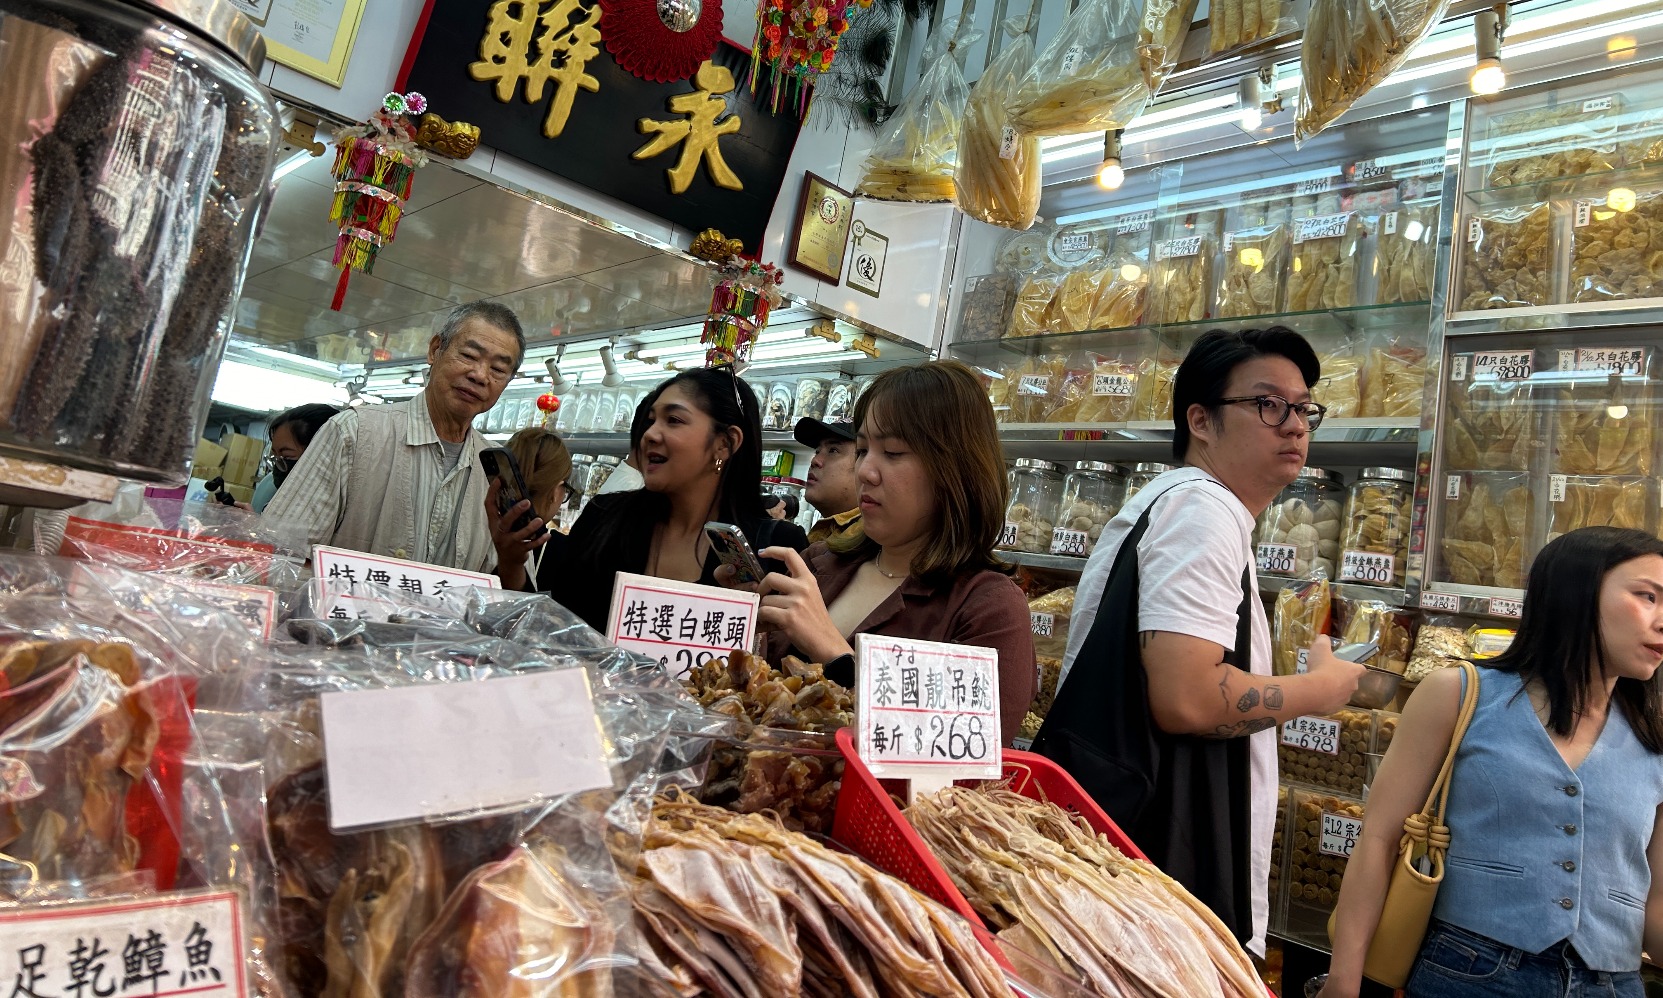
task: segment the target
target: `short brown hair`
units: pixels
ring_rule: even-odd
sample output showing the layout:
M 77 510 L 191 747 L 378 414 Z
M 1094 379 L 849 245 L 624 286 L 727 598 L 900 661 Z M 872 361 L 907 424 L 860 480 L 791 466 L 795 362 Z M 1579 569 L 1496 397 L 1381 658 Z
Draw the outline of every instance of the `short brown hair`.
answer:
M 530 495 L 526 497 L 535 503 L 538 497 L 553 493 L 557 486 L 564 484 L 570 476 L 573 462 L 568 448 L 556 433 L 541 427 L 528 427 L 515 433 L 506 444 L 506 448 L 513 456 L 519 467 Z
M 984 386 L 970 368 L 957 361 L 945 360 L 892 369 L 881 374 L 859 398 L 852 417 L 858 432 L 870 431 L 868 423 L 876 413 L 883 431 L 904 440 L 922 461 L 936 490 L 937 524 L 911 567 L 914 575 L 934 580 L 1000 566 L 992 554 L 1003 525 L 1008 493 L 1003 456 L 994 414 Z

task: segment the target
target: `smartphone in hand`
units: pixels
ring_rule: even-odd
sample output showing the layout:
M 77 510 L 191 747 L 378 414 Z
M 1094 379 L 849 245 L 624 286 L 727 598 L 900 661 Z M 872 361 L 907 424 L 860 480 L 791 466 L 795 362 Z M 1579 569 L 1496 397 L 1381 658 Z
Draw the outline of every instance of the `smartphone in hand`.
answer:
M 720 563 L 733 567 L 737 582 L 748 584 L 760 582 L 766 574 L 751 546 L 737 526 L 716 521 L 706 522 L 705 529 Z
M 1363 662 L 1375 656 L 1380 651 L 1377 642 L 1370 641 L 1338 645 L 1332 650 L 1336 659 L 1353 663 Z
M 502 448 L 488 448 L 480 452 L 480 463 L 487 476 L 501 482 L 497 500 L 498 514 L 503 514 L 523 500 L 529 499 L 529 493 L 515 459 L 510 451 Z M 522 531 L 537 515 L 534 509 L 527 509 L 514 523 L 511 528 L 514 532 Z M 545 523 L 531 539 L 536 539 L 548 531 Z

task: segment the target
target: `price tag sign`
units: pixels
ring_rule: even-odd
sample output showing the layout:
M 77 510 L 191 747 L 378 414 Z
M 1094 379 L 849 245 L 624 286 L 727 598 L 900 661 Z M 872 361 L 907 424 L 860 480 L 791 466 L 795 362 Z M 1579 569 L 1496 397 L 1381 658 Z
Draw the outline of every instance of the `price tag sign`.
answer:
M 933 784 L 959 779 L 996 779 L 1002 772 L 997 651 L 993 649 L 863 634 L 857 636 L 859 687 L 857 693 L 858 751 L 874 775 L 882 777 L 921 777 Z
M 1362 819 L 1343 814 L 1322 812 L 1322 828 L 1318 848 L 1320 854 L 1342 858 L 1349 858 L 1361 833 L 1363 825 Z
M 1019 379 L 1018 388 L 1019 394 L 1026 396 L 1042 396 L 1048 393 L 1050 375 L 1024 375 Z
M 1296 657 L 1296 674 L 1303 675 L 1309 671 L 1309 648 L 1300 648 Z
M 1459 613 L 1461 608 L 1460 599 L 1456 594 L 1433 592 L 1422 592 L 1420 603 L 1423 609 L 1442 611 L 1452 613 Z
M 1591 202 L 1585 200 L 1576 202 L 1574 216 L 1573 227 L 1585 227 L 1591 223 L 1593 206 Z
M 1332 175 L 1302 180 L 1296 183 L 1294 190 L 1295 196 L 1307 196 L 1325 193 L 1332 189 L 1334 182 L 1334 177 Z
M 611 786 L 612 781 L 586 670 L 554 669 L 485 681 L 439 683 L 326 693 L 320 697 L 331 828 L 336 831 L 389 823 L 439 817 L 551 798 L 558 795 Z
M 1054 528 L 1050 548 L 1050 554 L 1084 557 L 1088 554 L 1089 537 L 1087 532 L 1062 527 Z
M 319 545 L 313 551 L 314 576 L 319 579 L 343 583 L 352 591 L 365 584 L 418 596 L 440 596 L 452 588 L 471 587 L 501 589 L 500 580 L 495 576 Z
M 1642 375 L 1646 369 L 1647 352 L 1644 347 L 1632 347 L 1616 348 L 1602 347 L 1559 351 L 1559 370 L 1566 371 L 1630 375 Z
M 1360 182 L 1391 177 L 1391 171 L 1389 167 L 1380 165 L 1373 159 L 1356 162 L 1349 171 L 1353 180 Z
M 1342 552 L 1341 564 L 1339 574 L 1339 581 L 1354 581 L 1372 585 L 1391 585 L 1395 577 L 1395 555 L 1347 549 Z
M 1608 95 L 1603 97 L 1587 99 L 1582 103 L 1582 113 L 1590 113 L 1608 111 L 1615 106 L 1615 96 Z
M 1479 352 L 1473 355 L 1472 368 L 1474 380 L 1489 378 L 1500 381 L 1514 381 L 1529 380 L 1533 371 L 1534 352 L 1530 350 L 1519 351 Z
M 275 590 L 263 587 L 210 582 L 187 577 L 170 577 L 168 581 L 178 584 L 206 604 L 228 612 L 242 621 L 263 640 L 270 640 L 277 616 L 277 596 Z
M 1014 158 L 1017 150 L 1017 135 L 1015 129 L 1007 123 L 1002 130 L 999 151 L 999 157 L 1003 160 L 1010 160 Z
M 1458 475 L 1449 475 L 1446 480 L 1445 498 L 1449 500 L 1457 500 L 1460 498 L 1462 489 L 1462 478 Z
M 618 572 L 605 633 L 611 643 L 657 660 L 677 679 L 714 658 L 725 657 L 735 650 L 750 651 L 753 647 L 759 598 L 755 593 Z
M 249 993 L 245 964 L 244 915 L 236 892 L 180 892 L 114 901 L 23 906 L 0 909 L 0 978 L 12 982 L 14 995 L 115 994 L 117 981 L 127 995 L 194 995 L 242 998 Z
M 1256 549 L 1258 571 L 1263 574 L 1289 576 L 1294 575 L 1297 550 L 1295 546 L 1275 543 L 1260 543 Z
M 1158 256 L 1162 258 L 1181 258 L 1199 256 L 1203 236 L 1195 235 L 1171 240 L 1160 244 Z
M 1301 716 L 1282 724 L 1281 744 L 1298 749 L 1332 755 L 1338 755 L 1341 725 L 1337 720 L 1316 716 Z
M 1093 374 L 1093 396 L 1108 396 L 1126 398 L 1132 397 L 1135 392 L 1135 382 L 1131 376 L 1123 374 Z
M 1053 614 L 1040 612 L 1030 612 L 1032 634 L 1036 636 L 1049 638 L 1054 636 L 1055 624 L 1055 618 Z
M 1082 49 L 1078 46 L 1071 46 L 1064 54 L 1061 64 L 1061 76 L 1068 77 L 1073 76 L 1080 64 L 1083 54 Z
M 1152 224 L 1154 215 L 1153 211 L 1147 211 L 1136 212 L 1122 217 L 1117 224 L 1116 229 L 1117 235 L 1123 235 L 1146 231 Z
M 1006 548 L 1013 547 L 1017 544 L 1019 535 L 1019 525 L 1012 521 L 1005 521 L 996 546 Z
M 1522 617 L 1522 600 L 1507 598 L 1492 597 L 1488 601 L 1488 610 L 1490 615 L 1495 616 L 1512 618 L 1516 619 Z
M 1339 238 L 1344 235 L 1351 217 L 1348 212 L 1302 219 L 1296 223 L 1294 242 L 1298 244 L 1310 240 Z
M 1059 239 L 1059 248 L 1066 253 L 1082 253 L 1092 248 L 1092 236 L 1088 233 L 1076 232 L 1061 235 Z
M 1550 474 L 1549 500 L 1554 503 L 1564 502 L 1567 498 L 1568 484 L 1568 476 L 1561 474 Z

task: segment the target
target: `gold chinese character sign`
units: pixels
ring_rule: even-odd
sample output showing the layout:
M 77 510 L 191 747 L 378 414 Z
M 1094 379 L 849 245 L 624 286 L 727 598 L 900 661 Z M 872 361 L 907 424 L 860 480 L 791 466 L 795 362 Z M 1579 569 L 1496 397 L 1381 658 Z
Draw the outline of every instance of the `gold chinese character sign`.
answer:
M 552 4 L 523 0 L 498 0 L 488 8 L 488 22 L 479 44 L 479 60 L 468 67 L 470 76 L 479 82 L 494 81 L 497 101 L 508 103 L 523 80 L 526 102 L 541 102 L 547 84 L 554 83 L 554 94 L 541 131 L 550 139 L 562 135 L 579 88 L 592 92 L 599 91 L 599 81 L 585 71 L 586 64 L 598 54 L 602 36 L 597 24 L 601 12 L 598 6 L 584 6 L 580 0 L 559 0 Z
M 712 183 L 731 190 L 742 190 L 744 185 L 724 160 L 719 143 L 720 137 L 738 132 L 743 123 L 737 114 L 728 115 L 724 120 L 717 120 L 727 109 L 727 104 L 719 95 L 731 93 L 736 86 L 730 69 L 705 62 L 693 78 L 697 89 L 694 93 L 674 96 L 668 102 L 670 110 L 686 116 L 684 121 L 663 121 L 643 117 L 637 123 L 638 131 L 656 136 L 631 155 L 635 160 L 653 158 L 681 142 L 682 150 L 676 165 L 667 171 L 672 193 L 679 195 L 687 192 L 701 159 L 705 161 Z

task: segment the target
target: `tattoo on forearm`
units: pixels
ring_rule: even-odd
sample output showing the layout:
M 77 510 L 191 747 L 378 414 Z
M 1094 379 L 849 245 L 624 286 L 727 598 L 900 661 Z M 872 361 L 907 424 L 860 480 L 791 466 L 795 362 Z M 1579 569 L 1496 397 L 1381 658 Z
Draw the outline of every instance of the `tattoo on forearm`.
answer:
M 1246 713 L 1252 711 L 1260 703 L 1260 695 L 1258 689 L 1250 687 L 1237 701 L 1236 706 L 1237 712 Z
M 1275 726 L 1275 720 L 1270 718 L 1263 718 L 1241 721 L 1231 725 L 1221 725 L 1208 737 L 1222 739 L 1241 737 L 1253 734 Z
M 1281 710 L 1284 705 L 1284 694 L 1282 688 L 1278 685 L 1269 685 L 1264 689 L 1263 700 L 1264 707 L 1269 710 Z

